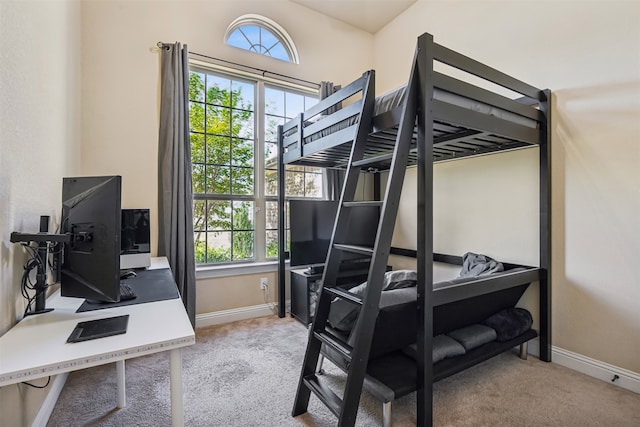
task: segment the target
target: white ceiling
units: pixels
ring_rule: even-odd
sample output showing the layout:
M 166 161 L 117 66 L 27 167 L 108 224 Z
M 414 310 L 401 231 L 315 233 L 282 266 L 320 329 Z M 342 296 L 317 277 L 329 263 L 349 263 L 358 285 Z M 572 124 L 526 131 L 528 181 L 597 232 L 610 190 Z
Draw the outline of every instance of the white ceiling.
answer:
M 294 2 L 331 17 L 337 19 L 373 34 L 375 33 L 417 1 L 415 0 L 290 0 Z

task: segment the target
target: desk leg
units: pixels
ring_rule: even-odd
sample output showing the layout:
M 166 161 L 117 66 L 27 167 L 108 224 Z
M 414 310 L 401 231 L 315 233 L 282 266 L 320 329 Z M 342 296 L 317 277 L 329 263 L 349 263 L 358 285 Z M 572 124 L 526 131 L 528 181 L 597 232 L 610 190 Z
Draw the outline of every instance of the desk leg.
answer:
M 170 383 L 172 423 L 172 427 L 180 427 L 184 425 L 183 391 L 182 384 L 182 348 L 177 348 L 170 351 Z
M 126 405 L 126 395 L 125 372 L 125 360 L 121 360 L 116 362 L 117 386 L 117 408 L 124 408 Z

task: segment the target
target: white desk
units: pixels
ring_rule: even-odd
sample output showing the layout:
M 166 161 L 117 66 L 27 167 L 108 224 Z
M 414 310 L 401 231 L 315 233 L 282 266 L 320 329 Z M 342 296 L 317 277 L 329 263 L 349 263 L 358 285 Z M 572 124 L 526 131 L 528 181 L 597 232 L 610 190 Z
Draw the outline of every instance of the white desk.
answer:
M 76 313 L 83 300 L 76 298 L 61 297 L 58 291 L 47 300 L 47 307 L 54 308 L 52 312 L 29 316 L 17 324 L 0 338 L 0 387 L 21 382 L 109 363 L 116 362 L 118 390 L 118 407 L 126 406 L 124 360 L 135 357 L 166 351 L 170 351 L 170 374 L 172 426 L 182 426 L 184 422 L 182 381 L 182 347 L 195 344 L 195 334 L 180 298 L 175 299 Z M 126 334 L 69 344 L 66 340 L 78 322 L 115 316 L 129 314 L 128 330 Z

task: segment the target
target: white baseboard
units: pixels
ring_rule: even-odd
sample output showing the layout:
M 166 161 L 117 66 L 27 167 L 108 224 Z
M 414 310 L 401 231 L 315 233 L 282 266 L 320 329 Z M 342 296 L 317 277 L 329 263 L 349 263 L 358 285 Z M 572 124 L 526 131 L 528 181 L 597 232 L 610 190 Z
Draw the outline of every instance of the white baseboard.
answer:
M 568 368 L 612 384 L 636 393 L 640 394 L 640 374 L 603 362 L 554 346 L 552 346 L 552 362 Z M 528 353 L 539 357 L 539 339 L 529 341 Z
M 63 373 L 55 376 L 52 381 L 51 388 L 32 423 L 32 427 L 44 427 L 46 426 L 61 393 L 63 389 L 69 373 Z
M 612 365 L 569 351 L 552 346 L 552 361 L 566 367 L 631 391 L 640 394 L 640 374 Z
M 242 320 L 272 315 L 274 315 L 274 312 L 267 303 L 253 306 L 239 308 L 220 311 L 202 314 L 196 316 L 196 327 L 203 327 L 217 325 Z M 289 312 L 289 301 L 285 305 L 285 312 Z M 277 305 L 273 308 L 277 309 Z

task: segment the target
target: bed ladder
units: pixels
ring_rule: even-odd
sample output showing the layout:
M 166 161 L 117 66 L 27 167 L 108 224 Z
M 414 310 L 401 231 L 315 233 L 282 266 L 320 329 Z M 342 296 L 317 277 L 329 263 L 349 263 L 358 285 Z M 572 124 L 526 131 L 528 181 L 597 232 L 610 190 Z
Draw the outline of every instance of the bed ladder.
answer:
M 415 66 L 411 75 L 394 148 L 383 201 L 353 201 L 360 170 L 388 160 L 388 155 L 363 158 L 371 123 L 368 119 L 361 118 L 357 136 L 352 146 L 341 197 L 324 271 L 315 314 L 309 333 L 309 337 L 292 413 L 294 417 L 306 412 L 311 391 L 323 402 L 338 419 L 338 426 L 354 426 L 364 381 L 380 300 L 397 212 L 411 145 L 416 114 L 419 83 Z M 372 205 L 382 207 L 374 248 L 364 247 L 343 243 L 347 233 L 351 209 Z M 342 252 L 361 254 L 371 258 L 367 281 L 367 289 L 363 299 L 336 287 Z M 323 344 L 341 355 L 347 362 L 347 379 L 341 398 L 317 377 L 316 368 Z M 331 302 L 336 297 L 360 307 L 353 333 L 353 347 L 329 331 L 327 327 Z

